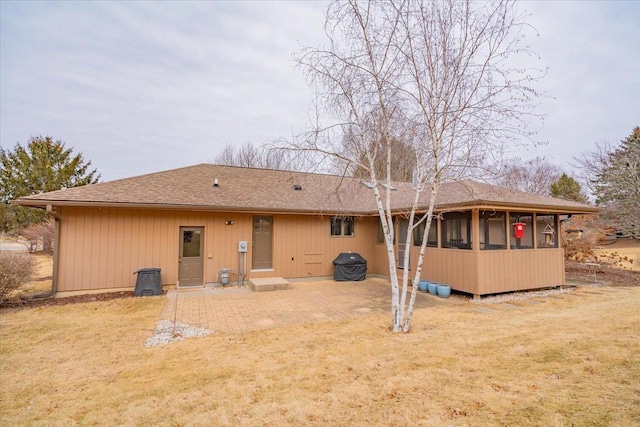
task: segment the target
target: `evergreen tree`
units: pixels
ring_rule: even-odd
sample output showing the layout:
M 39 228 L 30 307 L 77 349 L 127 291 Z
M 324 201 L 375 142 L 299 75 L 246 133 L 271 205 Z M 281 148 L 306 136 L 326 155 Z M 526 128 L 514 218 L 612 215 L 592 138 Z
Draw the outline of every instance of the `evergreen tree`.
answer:
M 595 179 L 595 187 L 596 203 L 604 208 L 603 216 L 623 236 L 640 239 L 640 127 L 635 127 L 631 135 L 621 142 L 620 146 L 609 153 Z
M 558 198 L 583 203 L 587 203 L 587 196 L 583 193 L 581 185 L 573 178 L 564 173 L 563 173 L 557 181 L 551 184 L 550 191 L 551 195 Z
M 64 143 L 59 140 L 54 141 L 50 136 L 38 136 L 30 138 L 26 146 L 17 143 L 13 150 L 0 148 L 0 231 L 15 231 L 34 223 L 40 222 L 46 218 L 46 213 L 41 210 L 17 206 L 9 205 L 10 201 L 25 196 L 84 185 L 98 182 L 100 176 L 95 169 L 89 170 L 91 162 L 85 162 L 81 154 L 72 155 L 73 148 L 66 148 Z

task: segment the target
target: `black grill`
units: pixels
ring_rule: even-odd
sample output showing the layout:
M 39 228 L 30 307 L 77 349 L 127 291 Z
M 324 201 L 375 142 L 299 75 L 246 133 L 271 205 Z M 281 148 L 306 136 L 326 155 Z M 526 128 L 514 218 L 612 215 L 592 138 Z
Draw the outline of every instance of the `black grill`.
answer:
M 367 262 L 362 256 L 357 253 L 340 253 L 333 263 L 335 267 L 334 276 L 334 280 L 339 281 L 361 281 L 366 278 Z

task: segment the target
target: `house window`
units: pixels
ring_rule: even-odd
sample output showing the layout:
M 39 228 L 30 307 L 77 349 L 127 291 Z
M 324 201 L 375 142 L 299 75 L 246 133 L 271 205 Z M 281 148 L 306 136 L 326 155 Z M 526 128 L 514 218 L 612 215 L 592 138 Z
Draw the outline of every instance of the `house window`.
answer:
M 548 215 L 536 215 L 536 232 L 537 248 L 558 248 L 557 221 L 557 215 L 553 214 Z
M 480 250 L 487 250 L 506 249 L 506 212 L 485 211 L 480 213 Z
M 397 266 L 401 269 L 405 268 L 405 259 L 408 227 L 410 222 L 404 218 L 399 218 L 398 225 L 398 234 L 397 238 L 398 244 L 397 251 L 398 259 Z
M 183 232 L 182 257 L 188 258 L 189 257 L 199 257 L 201 248 L 201 230 L 188 230 Z
M 378 216 L 377 221 L 378 227 L 377 240 L 377 244 L 385 244 L 386 242 L 381 220 Z M 393 227 L 393 225 L 390 226 Z
M 437 227 L 438 223 L 436 218 L 432 218 L 432 220 L 428 234 L 427 247 L 437 247 Z M 426 220 L 418 225 L 414 230 L 413 237 L 413 242 L 414 246 L 421 246 L 423 240 L 424 232 L 426 225 Z
M 354 223 L 355 225 L 354 217 L 350 216 L 346 217 L 331 217 L 331 236 L 354 236 Z
M 515 213 L 511 212 L 510 217 L 511 248 L 512 249 L 533 249 L 533 214 L 529 213 Z M 513 227 L 515 223 L 524 223 L 524 234 L 522 238 L 515 238 Z
M 471 212 L 451 212 L 443 214 L 441 224 L 442 228 L 441 239 L 442 247 L 445 248 L 472 249 L 471 230 Z

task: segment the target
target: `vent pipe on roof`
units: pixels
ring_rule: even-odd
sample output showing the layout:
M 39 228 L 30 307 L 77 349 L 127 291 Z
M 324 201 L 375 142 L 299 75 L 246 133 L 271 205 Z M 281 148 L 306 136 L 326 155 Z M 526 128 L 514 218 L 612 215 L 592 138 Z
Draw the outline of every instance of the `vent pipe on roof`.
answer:
M 219 187 L 219 182 L 217 178 L 213 180 L 215 181 L 214 182 L 213 186 L 215 187 Z
M 294 190 L 298 191 L 301 190 L 302 190 L 302 186 L 298 184 L 294 184 L 293 186 Z

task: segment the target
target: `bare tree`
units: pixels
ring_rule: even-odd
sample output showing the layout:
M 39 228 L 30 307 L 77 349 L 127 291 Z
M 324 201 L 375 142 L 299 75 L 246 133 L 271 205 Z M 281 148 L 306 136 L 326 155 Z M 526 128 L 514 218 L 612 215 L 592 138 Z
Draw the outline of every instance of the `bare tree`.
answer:
M 602 140 L 596 143 L 593 150 L 582 154 L 573 158 L 572 166 L 578 171 L 578 177 L 581 183 L 587 188 L 591 195 L 595 196 L 597 192 L 598 181 L 597 178 L 605 166 L 609 163 L 609 159 L 616 147 L 608 141 Z
M 391 156 L 390 160 L 391 164 L 391 180 L 395 181 L 412 182 L 413 174 L 416 168 L 415 158 L 407 153 L 411 153 L 412 147 L 403 141 L 396 139 L 392 139 L 391 144 Z M 385 176 L 386 166 L 387 162 L 386 157 L 386 151 L 382 145 L 377 149 L 380 154 L 376 159 L 375 165 L 376 171 L 376 176 Z M 369 179 L 369 174 L 368 170 L 360 168 L 356 164 L 352 164 L 347 173 L 355 177 Z M 336 170 L 341 171 L 344 169 L 342 162 L 338 162 Z M 365 162 L 367 159 L 361 159 L 361 162 Z
M 558 167 L 550 163 L 543 157 L 537 157 L 523 162 L 518 159 L 512 159 L 505 161 L 503 168 L 499 175 L 497 182 L 500 185 L 510 188 L 531 193 L 545 195 L 550 195 L 551 185 L 558 181 L 562 175 L 562 170 Z
M 239 146 L 235 146 L 230 144 L 226 145 L 222 152 L 216 156 L 213 163 L 221 165 L 280 170 L 299 170 L 303 169 L 302 164 L 287 151 L 278 149 L 269 144 L 258 147 L 249 142 Z
M 213 163 L 221 165 L 232 166 L 238 166 L 238 161 L 236 158 L 236 150 L 235 146 L 231 144 L 227 144 L 224 148 L 223 151 L 218 154 L 213 161 Z
M 417 287 L 413 287 L 408 301 L 409 269 L 404 269 L 401 285 L 395 267 L 396 255 L 392 222 L 391 186 L 393 158 L 393 141 L 402 141 L 408 147 L 400 154 L 416 165 L 416 187 L 412 205 L 403 214 L 410 218 L 407 230 L 404 264 L 408 264 L 411 235 L 419 223 L 426 222 L 414 279 L 416 283 L 421 275 L 428 234 L 440 185 L 445 180 L 466 178 L 474 174 L 487 158 L 501 153 L 505 144 L 519 143 L 530 138 L 531 122 L 536 120 L 534 100 L 538 95 L 531 85 L 545 72 L 516 65 L 512 57 L 532 53 L 521 45 L 526 18 L 518 13 L 513 2 L 475 3 L 441 0 L 386 2 L 359 2 L 351 0 L 332 2 L 327 10 L 325 27 L 328 43 L 324 47 L 303 49 L 295 58 L 316 90 L 314 126 L 313 130 L 285 144 L 290 150 L 338 160 L 342 163 L 367 172 L 385 237 L 392 293 L 392 330 L 407 332 L 410 328 Z M 379 159 L 384 159 L 385 167 L 380 173 Z
M 42 222 L 31 224 L 20 231 L 19 235 L 26 239 L 28 243 L 28 249 L 30 253 L 41 251 L 47 253 L 52 253 L 53 248 L 54 230 L 54 218 L 49 218 Z

